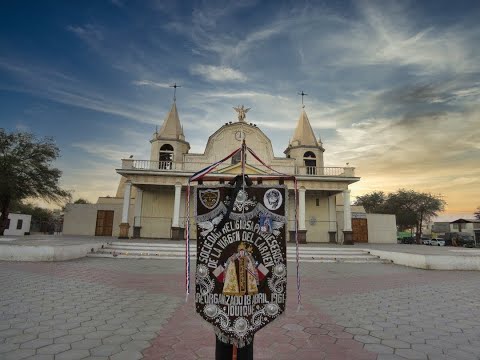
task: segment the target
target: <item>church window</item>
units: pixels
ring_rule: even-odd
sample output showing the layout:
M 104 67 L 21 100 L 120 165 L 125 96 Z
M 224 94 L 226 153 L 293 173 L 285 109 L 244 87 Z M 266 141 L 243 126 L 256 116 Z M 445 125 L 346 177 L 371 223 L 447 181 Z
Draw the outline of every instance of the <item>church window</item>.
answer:
M 317 207 L 320 206 L 320 201 L 319 200 L 321 199 L 317 198 L 316 199 L 316 205 Z
M 306 168 L 306 174 L 309 175 L 315 175 L 316 173 L 316 157 L 314 153 L 310 151 L 304 153 L 304 165 Z
M 169 151 L 174 151 L 174 148 L 169 144 L 164 144 L 160 149 L 160 150 Z
M 165 144 L 161 146 L 159 156 L 159 169 L 168 170 L 172 169 L 173 156 L 174 152 L 174 148 L 169 144 Z

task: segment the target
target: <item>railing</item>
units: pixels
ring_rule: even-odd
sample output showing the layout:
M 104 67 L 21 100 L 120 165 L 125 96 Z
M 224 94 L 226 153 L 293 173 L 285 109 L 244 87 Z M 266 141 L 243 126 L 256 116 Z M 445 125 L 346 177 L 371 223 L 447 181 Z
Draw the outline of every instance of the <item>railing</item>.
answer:
M 171 161 L 158 161 L 142 160 L 122 159 L 122 169 L 129 169 L 152 170 L 182 170 L 181 163 L 175 163 Z
M 184 163 L 180 162 L 164 161 L 138 160 L 128 159 L 122 159 L 122 170 L 141 170 L 158 171 L 162 172 L 167 171 L 178 171 L 195 172 L 211 164 L 210 163 L 196 162 L 188 162 Z M 301 166 L 272 166 L 272 168 L 280 173 L 307 176 L 326 176 L 349 177 L 354 177 L 355 175 L 353 167 L 323 167 Z M 267 174 L 271 174 L 273 172 L 266 167 L 260 164 L 250 164 L 258 169 L 263 171 Z M 224 169 L 231 166 L 231 162 L 218 165 L 216 171 Z
M 302 167 L 296 167 L 296 175 L 304 175 L 325 176 L 329 176 L 350 177 L 354 177 L 354 167 L 319 167 L 306 166 Z

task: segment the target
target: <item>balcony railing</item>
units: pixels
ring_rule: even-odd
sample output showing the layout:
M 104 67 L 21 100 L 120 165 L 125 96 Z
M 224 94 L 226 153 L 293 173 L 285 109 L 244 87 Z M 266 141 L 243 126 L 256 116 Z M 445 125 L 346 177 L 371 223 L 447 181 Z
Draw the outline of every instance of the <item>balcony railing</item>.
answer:
M 129 159 L 122 159 L 122 170 L 142 170 L 163 172 L 168 171 L 174 171 L 195 172 L 210 165 L 210 163 L 194 162 L 189 162 L 185 163 L 181 162 L 163 161 L 137 160 Z M 280 173 L 307 176 L 325 176 L 348 177 L 355 177 L 354 171 L 354 167 L 323 167 L 301 166 L 272 166 L 272 168 Z M 267 174 L 272 174 L 271 170 L 264 166 L 259 164 L 253 164 L 254 167 L 265 172 Z M 219 165 L 214 172 L 230 167 L 233 164 L 227 163 Z

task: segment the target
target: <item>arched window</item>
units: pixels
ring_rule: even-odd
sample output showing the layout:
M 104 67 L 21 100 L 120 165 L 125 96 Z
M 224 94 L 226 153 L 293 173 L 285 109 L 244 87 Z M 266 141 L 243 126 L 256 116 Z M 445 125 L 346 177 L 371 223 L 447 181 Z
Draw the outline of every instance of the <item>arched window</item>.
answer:
M 314 153 L 310 151 L 308 151 L 304 153 L 304 164 L 306 168 L 306 174 L 311 175 L 315 175 L 317 171 L 316 170 L 316 157 Z
M 161 150 L 170 151 L 174 151 L 174 148 L 169 144 L 165 144 L 159 149 Z
M 172 169 L 173 156 L 174 152 L 174 148 L 169 144 L 165 144 L 161 146 L 159 154 L 159 169 L 169 170 Z

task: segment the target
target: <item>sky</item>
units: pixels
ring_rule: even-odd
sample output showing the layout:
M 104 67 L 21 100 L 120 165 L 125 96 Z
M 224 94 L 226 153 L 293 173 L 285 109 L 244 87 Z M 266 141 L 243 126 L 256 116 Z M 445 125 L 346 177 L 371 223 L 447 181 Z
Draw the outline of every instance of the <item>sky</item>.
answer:
M 401 188 L 441 195 L 448 204 L 442 218 L 473 217 L 473 212 L 480 204 L 480 8 L 479 1 L 240 1 L 99 0 L 95 1 L 23 1 L 3 0 L 0 6 L 0 126 L 10 131 L 31 131 L 40 137 L 53 136 L 62 154 L 55 164 L 63 171 L 62 186 L 74 192 L 74 199 L 81 197 L 95 202 L 98 196 L 114 196 L 119 178 L 115 171 L 123 158 L 149 159 L 151 138 L 156 126 L 160 127 L 172 104 L 173 92 L 169 85 L 177 82 L 177 108 L 191 152 L 202 153 L 209 135 L 226 122 L 237 120 L 232 107 L 242 104 L 251 108 L 246 121 L 256 123 L 273 142 L 275 156 L 283 156 L 301 111 L 300 90 L 306 92 L 305 108 L 315 133 L 323 141 L 325 166 L 353 166 L 361 180 L 351 186 L 352 198 L 374 191 L 394 192 Z

